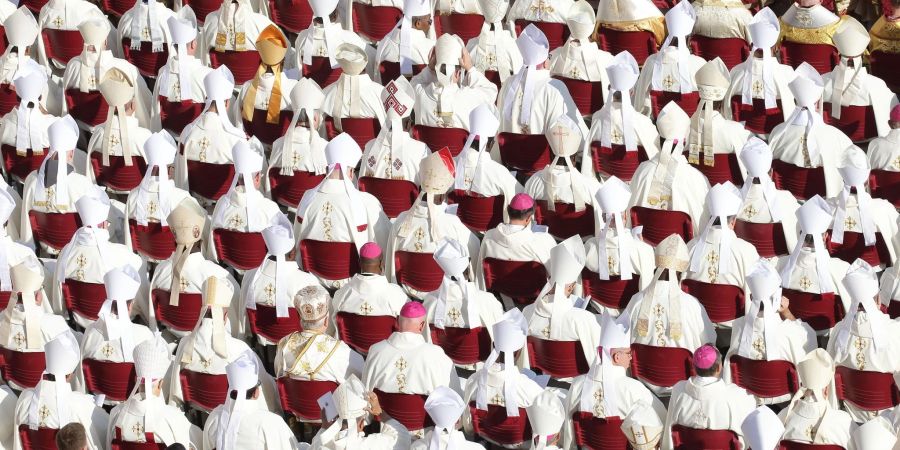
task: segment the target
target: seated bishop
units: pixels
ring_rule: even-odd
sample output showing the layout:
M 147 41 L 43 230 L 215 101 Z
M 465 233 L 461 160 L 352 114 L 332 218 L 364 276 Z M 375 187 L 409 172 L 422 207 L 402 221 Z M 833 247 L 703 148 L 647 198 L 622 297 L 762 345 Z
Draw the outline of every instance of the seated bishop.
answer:
M 48 128 L 58 118 L 48 112 L 45 106 L 48 94 L 44 92 L 49 79 L 42 68 L 27 64 L 23 69 L 18 71 L 15 80 L 9 80 L 21 101 L 0 119 L 0 142 L 3 156 L 12 162 L 3 165 L 3 171 L 10 180 L 23 184 L 35 165 L 43 160 L 48 153 L 49 141 Z
M 15 221 L 16 211 L 22 201 L 0 185 L 0 225 L 0 261 L 0 292 L 12 292 L 12 285 L 10 275 L 10 268 L 26 260 L 32 260 L 37 257 L 34 250 L 18 241 Z M 51 306 L 48 301 L 47 306 Z
M 399 65 L 399 74 L 409 77 L 417 74 L 429 63 L 430 55 L 435 45 L 434 33 L 432 29 L 433 19 L 433 5 L 427 0 L 404 0 L 402 9 L 403 15 L 397 25 L 377 44 L 374 62 L 374 72 L 376 76 L 376 81 L 384 83 L 388 80 L 381 79 L 381 68 L 387 65 Z M 396 69 L 385 72 L 396 73 Z
M 385 111 L 385 122 L 378 135 L 366 144 L 362 158 L 361 176 L 387 180 L 402 180 L 418 184 L 420 162 L 431 153 L 427 145 L 411 136 L 407 128 L 415 101 L 415 90 L 406 78 L 401 76 L 394 80 L 388 80 L 385 87 L 381 92 L 381 98 Z
M 363 47 L 347 42 L 337 47 L 335 57 L 342 70 L 340 77 L 333 83 L 324 88 L 323 92 L 325 97 L 322 103 L 322 111 L 326 118 L 326 128 L 332 126 L 337 130 L 342 130 L 341 119 L 347 118 L 356 119 L 375 119 L 382 124 L 386 121 L 385 108 L 379 96 L 383 88 L 378 81 L 373 81 L 365 71 L 368 61 L 368 57 Z M 385 84 L 391 80 L 384 80 Z
M 96 4 L 83 0 L 59 0 L 52 2 L 48 2 L 39 8 L 38 20 L 42 36 L 52 30 L 71 31 L 79 30 L 82 23 L 94 19 L 107 20 L 105 15 Z M 40 38 L 36 43 L 38 45 L 37 50 L 41 65 L 58 71 L 66 66 L 65 61 L 50 58 L 51 50 L 47 48 L 49 42 Z M 112 26 L 107 25 L 107 33 L 108 35 Z M 107 34 L 102 39 L 107 41 Z
M 257 12 L 250 0 L 230 0 L 222 3 L 217 10 L 208 14 L 200 30 L 199 53 L 201 59 L 205 65 L 210 65 L 213 59 L 210 53 L 240 52 L 257 51 L 256 43 L 259 37 L 267 27 L 274 26 L 273 22 L 263 14 Z M 253 78 L 252 74 L 246 78 Z M 248 58 L 245 54 L 242 58 Z
M 834 46 L 833 35 L 840 24 L 850 2 L 845 0 L 836 0 L 832 6 L 837 9 L 833 11 L 828 7 L 824 6 L 822 0 L 804 0 L 792 4 L 780 18 L 782 25 L 782 33 L 781 40 L 786 43 L 806 44 L 808 46 L 821 45 Z M 792 55 L 795 59 L 800 55 Z
M 457 169 L 453 187 L 454 195 L 470 197 L 492 197 L 503 196 L 503 204 L 509 204 L 516 193 L 522 191 L 522 187 L 510 171 L 499 162 L 492 159 L 490 152 L 490 141 L 496 136 L 499 126 L 499 121 L 493 108 L 487 104 L 482 104 L 471 111 L 469 115 L 469 134 L 462 150 L 455 160 Z
M 532 435 L 531 439 L 533 448 L 538 449 L 542 448 L 546 450 L 562 450 L 558 445 L 561 441 L 566 412 L 560 395 L 552 389 L 544 389 L 531 406 L 527 408 L 528 420 L 532 430 Z
M 515 32 L 504 28 L 503 20 L 509 7 L 509 0 L 479 0 L 480 8 L 485 21 L 480 34 L 468 41 L 467 48 L 474 66 L 489 79 L 499 87 L 504 82 L 522 66 L 522 56 L 516 44 Z
M 696 20 L 694 27 L 693 34 L 701 37 L 715 39 L 741 39 L 749 42 L 750 38 L 747 27 L 752 19 L 752 13 L 741 0 L 727 0 L 723 1 L 713 0 L 698 0 L 691 3 L 696 13 Z
M 550 57 L 550 72 L 555 77 L 562 77 L 577 80 L 599 83 L 603 99 L 608 98 L 608 87 L 609 81 L 606 69 L 613 61 L 613 55 L 606 51 L 601 49 L 597 43 L 592 41 L 591 37 L 595 30 L 596 13 L 591 5 L 585 1 L 576 1 L 572 6 L 566 20 L 570 35 L 566 42 L 563 46 L 553 50 Z M 582 115 L 589 116 L 594 111 L 579 111 Z
M 893 0 L 882 5 L 886 8 L 869 29 L 869 34 L 872 39 L 868 50 L 872 53 L 877 52 L 891 54 L 900 53 L 900 47 L 898 47 L 897 42 L 900 38 L 900 6 L 900 1 Z
M 800 388 L 791 400 L 790 404 L 780 412 L 779 416 L 784 424 L 783 441 L 817 445 L 833 445 L 849 448 L 852 433 L 857 427 L 850 415 L 833 404 L 830 398 L 830 392 L 833 387 L 835 368 L 834 360 L 825 349 L 818 348 L 805 355 L 796 365 L 800 384 Z
M 889 129 L 885 135 L 874 139 L 868 143 L 866 151 L 871 169 L 882 172 L 900 172 L 900 146 L 896 145 L 900 142 L 900 109 L 900 105 L 896 105 L 891 109 L 888 121 Z
M 410 450 L 428 450 L 434 448 L 440 449 L 452 446 L 457 449 L 464 450 L 479 450 L 485 448 L 481 444 L 467 440 L 465 434 L 457 430 L 461 418 L 464 412 L 469 410 L 468 406 L 460 395 L 447 387 L 440 387 L 429 395 L 425 402 L 424 408 L 435 424 L 434 429 L 428 432 L 420 439 L 413 443 Z
M 350 30 L 343 29 L 340 23 L 344 20 L 345 10 L 338 11 L 340 1 L 332 0 L 314 0 L 309 3 L 312 10 L 313 19 L 308 28 L 299 32 L 294 42 L 295 56 L 294 66 L 300 68 L 303 76 L 312 78 L 323 87 L 328 85 L 335 81 L 336 76 L 333 71 L 339 67 L 336 57 L 338 47 L 344 43 L 350 43 L 362 49 L 367 49 L 366 42 L 357 34 Z M 327 63 L 317 62 L 314 58 L 321 60 L 327 59 Z M 327 74 L 327 78 L 321 77 L 322 73 Z
M 49 79 L 50 69 L 44 65 L 43 55 L 39 47 L 43 40 L 39 43 L 37 39 L 41 30 L 31 10 L 26 5 L 12 11 L 3 20 L 4 35 L 8 44 L 6 49 L 0 56 L 0 83 L 8 85 L 12 84 L 14 79 L 25 74 L 25 69 L 39 70 Z M 43 97 L 42 104 L 45 109 L 56 112 L 59 108 L 58 92 L 52 92 L 51 87 L 58 87 L 56 83 L 45 82 L 34 89 L 40 91 Z M 4 114 L 9 111 L 8 106 L 3 109 Z
M 539 0 L 535 1 L 531 0 L 515 0 L 510 7 L 506 17 L 509 29 L 514 30 L 516 29 L 517 22 L 540 22 L 565 24 L 566 20 L 574 2 L 573 0 L 557 0 L 547 1 Z
M 620 427 L 629 445 L 634 449 L 641 448 L 651 450 L 658 449 L 661 440 L 664 427 L 664 421 L 660 419 L 654 409 L 648 403 L 637 403 L 624 418 Z
M 666 33 L 666 28 L 664 16 L 654 2 L 649 0 L 603 0 L 598 3 L 597 10 L 597 35 L 603 35 L 603 29 L 609 29 L 615 32 L 623 32 L 627 33 L 640 32 L 651 34 L 654 40 L 648 44 L 654 47 L 651 51 L 655 52 L 657 47 L 663 43 Z M 625 48 L 620 49 L 608 49 L 612 53 L 617 54 Z M 639 61 L 643 66 L 644 60 Z
M 119 18 L 114 31 L 116 54 L 129 56 L 123 49 L 128 48 L 130 52 L 150 53 L 149 58 L 161 57 L 166 55 L 153 55 L 165 52 L 172 43 L 171 35 L 167 33 L 168 20 L 176 15 L 165 3 L 157 0 L 149 0 L 136 3 Z M 157 73 L 149 73 L 148 77 L 153 78 Z M 136 55 L 132 54 L 129 58 L 134 60 Z M 151 63 L 147 69 L 155 69 Z

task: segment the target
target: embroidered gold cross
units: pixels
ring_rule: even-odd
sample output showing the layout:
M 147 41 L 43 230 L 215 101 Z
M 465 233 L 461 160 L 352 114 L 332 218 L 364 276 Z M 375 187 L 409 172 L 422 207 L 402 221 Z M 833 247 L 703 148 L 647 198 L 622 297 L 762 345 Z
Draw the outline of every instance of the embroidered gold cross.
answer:
M 58 16 L 53 20 L 53 25 L 57 28 L 62 28 L 64 21 L 62 17 Z
M 406 385 L 407 378 L 406 380 L 406 375 L 402 373 L 400 373 L 396 375 L 396 382 L 398 386 L 398 388 L 402 393 L 405 389 Z
M 675 82 L 674 78 L 670 75 L 666 75 L 662 81 L 663 87 L 664 87 L 666 91 L 671 91 L 671 90 L 674 86 Z
M 809 425 L 811 426 L 808 426 L 805 432 L 809 440 L 813 440 L 814 438 L 815 430 L 814 425 Z
M 131 429 L 132 433 L 140 438 L 143 438 L 144 431 L 144 427 L 143 426 L 140 422 L 135 422 Z
M 451 308 L 449 312 L 448 311 L 447 316 L 451 319 L 452 323 L 456 324 L 459 320 L 461 318 L 461 314 L 459 310 L 455 308 Z
M 327 56 L 327 48 L 324 46 L 319 46 L 316 52 L 316 56 L 323 57 Z
M 48 405 L 42 405 L 39 409 L 38 413 L 41 424 L 43 424 L 50 415 L 51 414 L 50 409 L 46 406 Z
M 425 236 L 425 231 L 421 228 L 420 228 L 416 230 L 415 234 L 414 234 L 417 240 L 417 241 L 414 245 L 415 251 L 417 252 L 421 252 L 424 246 L 422 242 Z
M 845 218 L 844 223 L 845 229 L 850 230 L 854 229 L 857 224 L 857 223 L 853 218 L 849 216 Z
M 92 90 L 96 89 L 97 82 L 96 77 L 92 74 L 90 74 L 88 80 L 88 84 L 90 89 Z
M 408 366 L 408 364 L 404 358 L 400 357 L 394 364 L 396 369 L 400 371 L 405 371 Z
M 148 212 L 150 215 L 154 215 L 156 213 L 158 206 L 156 202 L 157 201 L 151 200 L 148 204 L 147 208 Z
M 296 167 L 302 158 L 302 157 L 299 153 L 295 152 L 293 152 L 291 157 L 291 161 L 292 167 Z
M 745 208 L 744 213 L 745 217 L 750 218 L 754 217 L 759 211 L 753 207 L 752 203 L 751 205 L 749 205 Z
M 653 308 L 653 310 L 654 314 L 658 317 L 662 317 L 665 311 L 665 309 L 662 305 L 658 304 L 656 304 Z
M 103 354 L 106 358 L 110 358 L 113 353 L 114 353 L 114 349 L 108 342 L 101 350 Z
M 119 144 L 120 143 L 119 138 L 116 133 L 112 133 L 109 137 L 108 141 L 110 146 L 113 147 Z
M 200 150 L 198 157 L 200 162 L 205 162 L 207 158 L 207 150 L 210 145 L 210 142 L 208 138 L 203 136 L 198 143 Z
M 598 416 L 605 416 L 605 409 L 603 400 L 604 396 L 602 388 L 595 390 L 593 397 L 595 401 L 594 406 L 594 413 Z
M 806 291 L 807 290 L 812 286 L 812 282 L 811 281 L 808 277 L 804 276 L 799 280 L 799 286 L 802 290 Z
M 544 13 L 548 14 L 553 13 L 554 9 L 551 5 L 545 4 L 543 0 L 539 0 L 537 4 L 530 6 L 530 11 L 533 13 L 537 13 L 538 17 L 542 17 Z
M 752 92 L 754 96 L 758 96 L 762 95 L 764 86 L 760 80 L 755 80 L 752 84 Z
M 612 143 L 619 144 L 623 143 L 623 134 L 619 129 L 615 128 L 611 131 L 611 139 Z
M 570 78 L 574 78 L 576 79 L 580 77 L 581 75 L 579 70 L 577 67 L 573 67 L 570 71 Z
M 545 339 L 549 339 L 550 337 L 550 327 L 548 326 L 541 330 L 541 334 L 543 335 Z
M 500 393 L 496 393 L 491 399 L 490 403 L 496 405 L 501 406 L 505 406 L 505 399 Z
M 752 344 L 753 349 L 762 357 L 766 349 L 765 342 L 763 338 L 761 337 L 757 337 L 757 338 Z
M 264 288 L 264 291 L 266 295 L 267 300 L 273 300 L 275 295 L 276 290 L 274 286 L 270 283 Z
M 142 41 L 149 41 L 151 38 L 150 31 L 149 27 L 143 27 L 143 28 L 141 32 L 141 37 Z
M 359 308 L 360 313 L 364 315 L 369 315 L 373 310 L 372 306 L 366 301 L 365 300 Z
M 327 215 L 331 214 L 333 210 L 333 205 L 329 202 L 327 202 L 323 204 L 322 208 L 322 212 Z
M 497 58 L 495 53 L 490 53 L 485 56 L 485 61 L 488 67 L 488 68 L 492 68 L 496 66 Z
M 323 353 L 327 351 L 328 349 L 326 342 L 322 341 L 317 341 L 316 344 L 316 348 L 319 353 Z
M 179 292 L 184 292 L 186 291 L 188 286 L 188 282 L 187 279 L 183 278 L 181 278 L 179 282 Z
M 892 163 L 892 166 L 897 169 L 900 170 L 900 156 L 899 156 L 895 158 Z
M 234 229 L 238 229 L 242 227 L 244 223 L 244 219 L 238 214 L 234 214 L 236 215 L 231 216 L 228 223 L 229 223 L 230 227 Z
M 707 254 L 706 258 L 708 262 L 707 273 L 709 277 L 711 282 L 715 282 L 718 272 L 719 256 L 716 251 L 711 251 Z
M 202 366 L 204 370 L 208 370 L 211 365 L 211 360 L 203 359 L 205 358 L 200 357 L 201 361 L 200 360 L 200 365 Z
M 867 346 L 867 342 L 860 337 L 856 337 L 854 344 L 855 349 L 856 348 L 857 352 L 855 357 L 855 361 L 858 369 L 861 370 L 865 368 L 866 362 L 866 357 L 864 351 Z
M 13 339 L 18 349 L 22 349 L 23 348 L 26 341 L 26 339 L 22 332 L 18 332 L 14 337 Z
M 608 267 L 608 271 L 611 273 L 615 270 L 616 266 L 616 261 L 614 257 L 610 255 L 607 259 Z
M 80 268 L 84 268 L 88 262 L 86 257 L 82 254 L 83 255 L 79 255 L 76 259 L 76 263 Z

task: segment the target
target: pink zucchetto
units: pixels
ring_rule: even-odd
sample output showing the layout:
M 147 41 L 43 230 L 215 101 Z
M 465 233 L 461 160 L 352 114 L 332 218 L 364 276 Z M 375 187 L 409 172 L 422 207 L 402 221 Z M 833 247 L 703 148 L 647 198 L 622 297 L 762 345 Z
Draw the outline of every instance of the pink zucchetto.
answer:
M 893 107 L 890 113 L 890 117 L 889 120 L 893 122 L 900 122 L 900 104 L 898 104 Z
M 400 312 L 400 316 L 404 318 L 415 319 L 424 317 L 426 314 L 426 310 L 422 304 L 418 302 L 414 301 L 410 301 L 405 303 Z
M 519 211 L 523 211 L 528 210 L 534 207 L 535 205 L 534 199 L 529 195 L 525 193 L 519 193 L 514 196 L 511 201 L 509 205 L 511 209 Z
M 382 249 L 377 243 L 373 242 L 368 242 L 362 246 L 360 250 L 360 257 L 367 259 L 375 259 L 381 257 L 382 253 Z
M 696 368 L 704 370 L 709 369 L 715 364 L 717 357 L 717 350 L 711 345 L 707 344 L 698 348 L 693 355 L 693 363 Z

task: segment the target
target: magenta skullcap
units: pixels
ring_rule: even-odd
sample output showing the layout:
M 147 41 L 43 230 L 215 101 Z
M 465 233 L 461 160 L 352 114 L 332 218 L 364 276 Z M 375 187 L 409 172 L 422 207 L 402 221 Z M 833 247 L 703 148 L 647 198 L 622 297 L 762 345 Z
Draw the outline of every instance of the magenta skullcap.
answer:
M 424 317 L 426 314 L 426 310 L 422 304 L 418 302 L 414 301 L 410 301 L 405 303 L 401 309 L 400 314 L 401 317 L 414 319 Z
M 889 120 L 895 122 L 900 122 L 900 104 L 898 104 L 893 107 L 890 113 L 890 116 Z
M 705 344 L 696 350 L 693 355 L 693 363 L 696 368 L 704 370 L 709 369 L 715 364 L 717 357 L 717 350 L 711 344 Z
M 368 242 L 362 246 L 360 250 L 360 258 L 372 259 L 379 258 L 382 254 L 382 250 L 380 246 L 375 242 Z
M 511 201 L 509 205 L 511 209 L 519 211 L 523 211 L 528 210 L 534 207 L 535 205 L 534 199 L 526 193 L 519 193 L 514 196 Z

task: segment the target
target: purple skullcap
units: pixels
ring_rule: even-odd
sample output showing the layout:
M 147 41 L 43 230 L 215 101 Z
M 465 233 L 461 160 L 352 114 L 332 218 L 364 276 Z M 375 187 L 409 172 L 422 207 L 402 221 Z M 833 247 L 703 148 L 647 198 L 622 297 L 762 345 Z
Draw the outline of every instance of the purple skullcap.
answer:
M 893 107 L 890 113 L 890 121 L 896 122 L 900 122 L 900 104 L 898 104 Z
M 426 310 L 422 304 L 418 302 L 414 301 L 410 301 L 405 303 L 400 312 L 401 317 L 413 319 L 418 318 L 424 317 L 426 314 Z
M 528 210 L 534 207 L 535 205 L 534 199 L 529 195 L 525 193 L 519 193 L 514 196 L 511 201 L 509 205 L 511 209 L 519 211 L 523 211 Z
M 373 242 L 368 242 L 362 246 L 359 254 L 361 258 L 372 259 L 379 258 L 382 254 L 382 249 L 377 243 Z
M 696 350 L 693 355 L 693 363 L 696 368 L 704 370 L 709 369 L 715 364 L 717 357 L 717 350 L 711 344 L 705 344 Z

